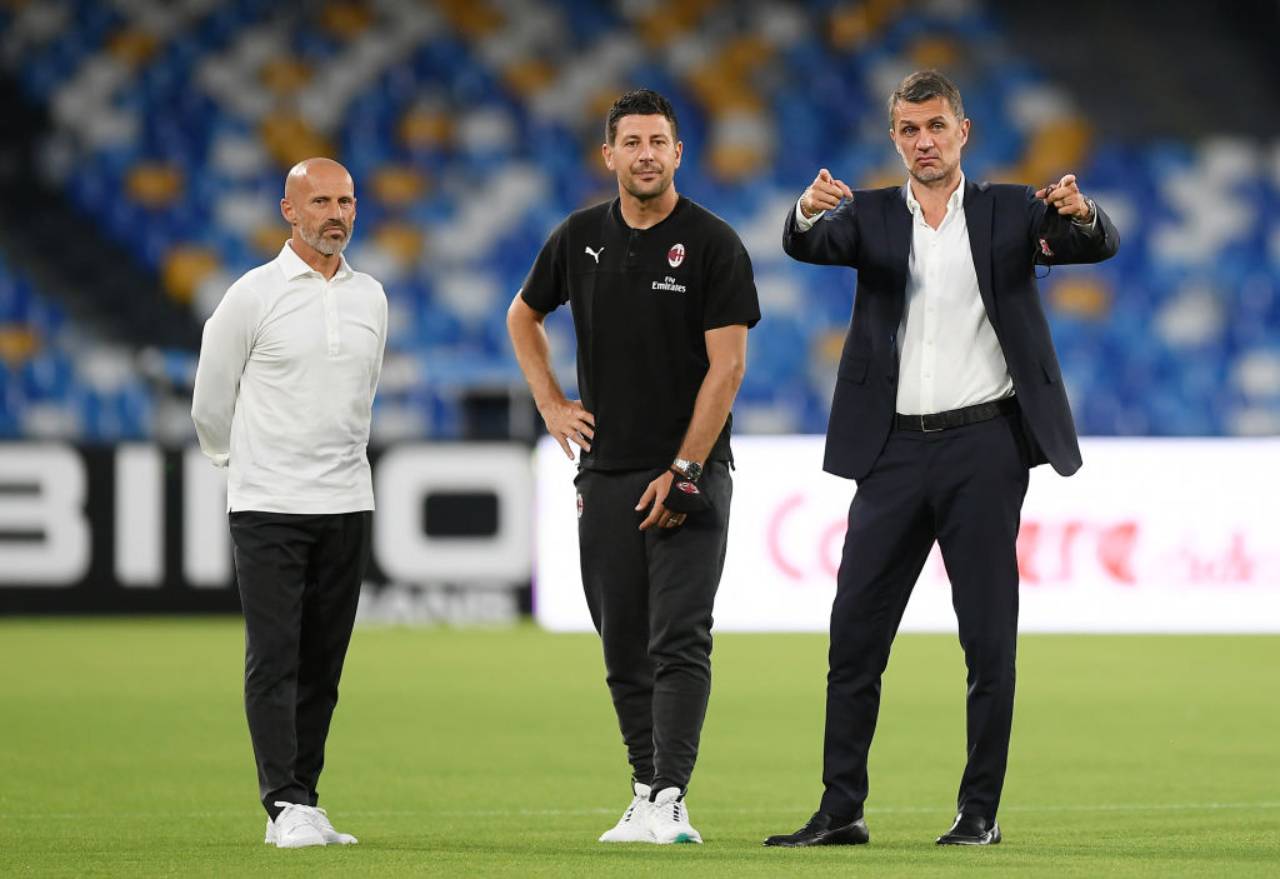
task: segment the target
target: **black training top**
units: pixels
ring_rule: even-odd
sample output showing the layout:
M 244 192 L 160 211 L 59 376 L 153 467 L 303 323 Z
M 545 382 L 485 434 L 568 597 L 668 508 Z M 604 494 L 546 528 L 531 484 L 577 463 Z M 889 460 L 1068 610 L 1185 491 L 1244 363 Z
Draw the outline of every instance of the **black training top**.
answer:
M 650 229 L 631 229 L 622 218 L 618 199 L 573 213 L 548 238 L 526 279 L 520 295 L 531 308 L 546 314 L 567 301 L 571 304 L 577 340 L 578 383 L 584 407 L 595 416 L 596 429 L 591 451 L 582 455 L 582 466 L 599 470 L 624 470 L 668 466 L 678 451 L 692 417 L 695 399 L 709 366 L 704 331 L 736 324 L 755 325 L 760 315 L 750 258 L 734 230 L 720 218 L 682 196 L 670 215 Z M 710 455 L 711 460 L 729 460 L 730 416 Z

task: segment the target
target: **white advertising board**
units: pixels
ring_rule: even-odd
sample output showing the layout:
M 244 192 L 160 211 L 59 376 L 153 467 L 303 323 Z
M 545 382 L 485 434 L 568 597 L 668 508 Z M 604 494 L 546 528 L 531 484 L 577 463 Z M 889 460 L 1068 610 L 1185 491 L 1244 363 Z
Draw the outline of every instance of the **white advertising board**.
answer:
M 1085 468 L 1069 479 L 1060 478 L 1047 465 L 1033 469 L 1018 544 L 1022 632 L 1280 632 L 1280 439 L 1093 439 L 1082 441 Z M 853 483 L 821 472 L 822 438 L 806 437 L 743 437 L 733 440 L 737 464 L 727 560 L 714 612 L 717 631 L 826 631 Z M 558 631 L 591 630 L 578 563 L 575 466 L 551 440 L 545 438 L 537 450 L 534 610 L 540 625 Z M 910 600 L 902 631 L 954 632 L 949 583 L 936 545 Z

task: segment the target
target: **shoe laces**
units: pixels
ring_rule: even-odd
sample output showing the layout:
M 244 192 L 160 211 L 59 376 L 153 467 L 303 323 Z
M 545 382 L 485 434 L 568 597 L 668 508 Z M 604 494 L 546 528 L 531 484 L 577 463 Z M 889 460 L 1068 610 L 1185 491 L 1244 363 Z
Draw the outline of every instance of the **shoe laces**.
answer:
M 670 820 L 674 823 L 684 823 L 686 819 L 684 806 L 682 801 L 677 800 L 669 804 L 670 810 Z
M 648 802 L 646 798 L 640 795 L 636 795 L 626 810 L 621 820 L 624 824 L 630 822 L 633 818 L 637 810 L 643 802 Z
M 322 830 L 333 830 L 332 824 L 327 817 L 327 813 L 323 808 L 301 804 L 281 802 L 276 802 L 275 805 L 283 807 L 280 817 L 292 810 L 302 815 L 312 824 Z
M 306 807 L 311 814 L 314 822 L 318 826 L 323 830 L 330 831 L 334 831 L 333 825 L 327 816 L 327 812 L 322 808 L 317 806 Z

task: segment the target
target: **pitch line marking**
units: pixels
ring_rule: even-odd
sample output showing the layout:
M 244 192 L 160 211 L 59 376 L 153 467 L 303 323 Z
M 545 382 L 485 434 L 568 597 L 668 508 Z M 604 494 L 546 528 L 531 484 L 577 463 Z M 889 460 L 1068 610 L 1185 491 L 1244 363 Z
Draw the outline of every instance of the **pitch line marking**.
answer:
M 1002 809 L 1002 813 L 1013 812 L 1142 812 L 1270 809 L 1280 808 L 1280 801 L 1254 802 L 1162 803 L 1136 804 L 1095 804 L 1009 806 Z M 470 818 L 479 817 L 581 817 L 616 814 L 618 809 L 599 807 L 587 809 L 433 811 L 429 810 L 342 810 L 340 814 L 347 817 L 368 817 L 425 816 Z M 164 818 L 175 814 L 170 811 L 161 813 L 149 812 L 119 812 L 101 813 L 79 812 L 22 812 L 0 813 L 0 819 L 9 819 Z M 699 808 L 699 814 L 727 815 L 780 814 L 803 811 L 803 806 L 766 808 Z M 946 806 L 885 806 L 868 808 L 867 815 L 888 814 L 916 814 L 949 812 Z M 227 818 L 244 816 L 244 809 L 180 814 L 188 818 Z
M 1002 812 L 1061 812 L 1181 811 L 1241 809 L 1267 809 L 1280 808 L 1279 802 L 1154 804 L 1112 804 L 1049 806 L 1011 806 L 1002 808 Z M 482 810 L 441 812 L 419 811 L 369 811 L 344 813 L 355 816 L 434 815 L 444 817 L 531 817 L 582 816 L 617 813 L 617 808 L 593 808 L 572 810 Z M 791 808 L 732 808 L 699 807 L 699 814 L 730 814 L 737 815 L 790 813 L 805 808 L 798 806 Z M 923 814 L 949 811 L 949 806 L 886 806 L 867 808 L 867 814 Z

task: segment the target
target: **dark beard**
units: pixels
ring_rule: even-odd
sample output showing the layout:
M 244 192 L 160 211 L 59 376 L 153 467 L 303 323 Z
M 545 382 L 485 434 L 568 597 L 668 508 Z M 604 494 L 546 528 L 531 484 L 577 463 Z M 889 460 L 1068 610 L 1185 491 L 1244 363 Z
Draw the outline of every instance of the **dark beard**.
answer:
M 629 194 L 639 201 L 646 202 L 660 197 L 666 193 L 672 185 L 673 179 L 668 179 L 657 189 L 650 192 L 642 192 L 624 184 L 624 187 Z

